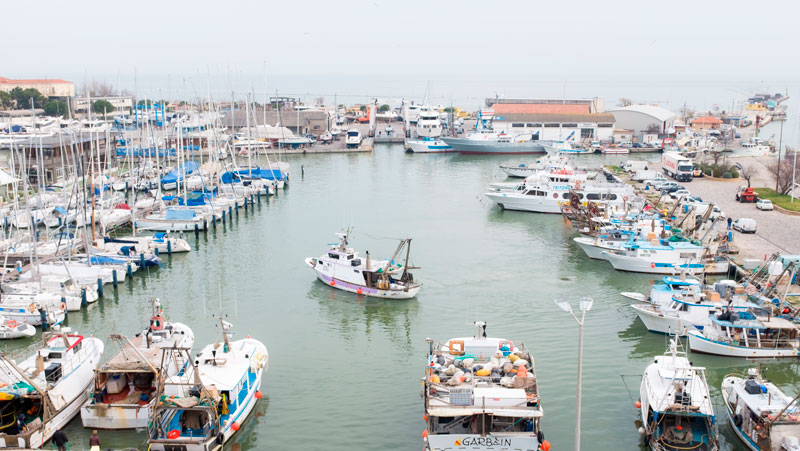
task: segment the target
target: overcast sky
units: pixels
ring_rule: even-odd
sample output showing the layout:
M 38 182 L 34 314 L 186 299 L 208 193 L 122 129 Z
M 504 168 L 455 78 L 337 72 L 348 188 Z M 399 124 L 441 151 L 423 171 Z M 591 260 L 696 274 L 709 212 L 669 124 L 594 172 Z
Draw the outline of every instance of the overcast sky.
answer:
M 728 104 L 756 89 L 781 90 L 800 85 L 800 35 L 797 31 L 800 3 L 739 1 L 494 1 L 358 1 L 148 1 L 120 2 L 85 0 L 75 2 L 30 0 L 4 3 L 0 40 L 4 45 L 0 76 L 23 78 L 66 78 L 81 86 L 85 80 L 99 79 L 149 97 L 205 97 L 208 87 L 215 97 L 229 97 L 231 90 L 263 97 L 265 63 L 268 91 L 289 95 L 338 97 L 339 103 L 362 101 L 369 97 L 422 99 L 428 85 L 435 103 L 477 104 L 486 96 L 571 97 L 605 97 L 612 103 L 622 96 L 676 108 L 685 101 L 699 108 Z

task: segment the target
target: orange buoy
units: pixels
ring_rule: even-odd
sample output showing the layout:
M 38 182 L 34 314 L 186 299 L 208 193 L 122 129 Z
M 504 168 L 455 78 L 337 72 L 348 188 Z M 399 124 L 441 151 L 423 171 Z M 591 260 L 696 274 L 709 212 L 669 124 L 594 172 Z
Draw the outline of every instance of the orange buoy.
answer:
M 16 328 L 17 327 L 17 323 L 16 321 L 12 319 L 7 322 L 7 326 L 12 329 Z
M 261 399 L 263 395 L 261 391 L 256 391 L 255 394 L 255 398 L 257 399 Z
M 428 431 L 426 430 L 424 430 L 422 434 L 422 438 L 425 439 L 427 439 L 428 435 Z
M 356 291 L 357 294 L 362 294 L 363 292 L 364 291 L 360 288 L 359 287 Z
M 238 431 L 240 427 L 239 423 L 235 422 L 234 421 L 231 425 L 231 429 L 234 431 Z
M 423 420 L 427 422 L 428 420 L 428 416 L 425 414 L 423 414 Z
M 655 268 L 655 263 L 653 263 L 655 262 L 651 263 L 651 268 Z
M 335 286 L 336 282 L 333 280 L 331 280 L 330 285 L 331 286 Z
M 542 450 L 545 451 L 549 451 L 551 447 L 551 446 L 549 442 L 550 441 L 544 440 L 541 445 Z
M 634 404 L 637 409 L 640 409 L 642 405 L 640 401 L 638 399 Z
M 175 429 L 174 429 L 170 431 L 169 432 L 167 436 L 168 439 L 172 440 L 176 439 L 180 437 L 180 431 Z

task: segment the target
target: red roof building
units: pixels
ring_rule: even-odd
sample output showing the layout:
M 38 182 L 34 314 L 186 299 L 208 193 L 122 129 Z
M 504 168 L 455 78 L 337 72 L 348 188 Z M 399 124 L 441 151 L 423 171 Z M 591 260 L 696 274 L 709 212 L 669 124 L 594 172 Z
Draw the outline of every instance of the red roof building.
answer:
M 719 129 L 722 123 L 721 119 L 711 116 L 701 116 L 691 120 L 691 125 L 693 129 L 700 130 Z
M 74 97 L 75 93 L 75 88 L 73 83 L 62 79 L 12 79 L 0 77 L 0 91 L 9 92 L 15 88 L 27 89 L 32 88 L 37 90 L 43 95 L 47 97 Z

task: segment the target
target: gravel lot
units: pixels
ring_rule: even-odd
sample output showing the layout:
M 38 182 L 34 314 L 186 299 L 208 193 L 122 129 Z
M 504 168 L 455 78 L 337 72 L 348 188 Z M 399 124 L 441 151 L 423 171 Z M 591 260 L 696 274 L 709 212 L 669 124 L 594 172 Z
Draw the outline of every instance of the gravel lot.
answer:
M 794 254 L 800 254 L 800 216 L 787 215 L 778 211 L 762 211 L 756 208 L 754 203 L 740 203 L 735 200 L 736 188 L 747 183 L 743 180 L 731 181 L 712 180 L 705 178 L 695 178 L 692 182 L 679 183 L 692 193 L 701 197 L 703 201 L 716 203 L 727 216 L 735 220 L 740 217 L 753 218 L 757 224 L 757 232 L 753 234 L 744 234 L 734 231 L 734 243 L 739 249 L 739 255 L 736 260 L 740 262 L 744 258 L 762 258 L 775 252 Z M 735 160 L 743 166 L 756 168 L 756 173 L 752 180 L 752 186 L 774 186 L 774 181 L 770 176 L 764 165 L 764 158 L 742 157 Z

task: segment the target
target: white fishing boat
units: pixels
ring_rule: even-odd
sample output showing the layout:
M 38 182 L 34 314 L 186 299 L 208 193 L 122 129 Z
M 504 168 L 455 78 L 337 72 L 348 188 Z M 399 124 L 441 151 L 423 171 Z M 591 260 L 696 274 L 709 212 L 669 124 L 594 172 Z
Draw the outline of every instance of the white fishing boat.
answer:
M 238 431 L 262 396 L 261 387 L 263 373 L 268 369 L 269 358 L 266 347 L 259 341 L 252 338 L 231 341 L 231 325 L 221 319 L 223 343 L 216 342 L 206 346 L 194 358 L 187 348 L 165 348 L 165 357 L 161 360 L 169 360 L 168 354 L 187 365 L 186 369 L 171 377 L 162 374 L 161 388 L 156 392 L 156 398 L 164 401 L 157 406 L 149 428 L 148 449 L 152 451 L 171 451 L 177 449 L 188 451 L 218 451 Z
M 700 330 L 689 331 L 689 343 L 691 351 L 724 356 L 748 358 L 795 358 L 800 357 L 800 338 L 798 338 L 798 326 L 783 317 L 772 317 L 761 320 L 749 312 L 738 312 L 726 311 L 721 314 L 711 318 L 711 324 Z
M 317 258 L 305 258 L 306 264 L 314 270 L 319 280 L 335 288 L 367 296 L 396 299 L 407 299 L 415 297 L 423 284 L 415 281 L 408 265 L 410 250 L 411 239 L 402 239 L 390 260 L 372 261 L 368 252 L 364 261 L 354 249 L 348 247 L 348 232 L 337 234 L 340 241 L 338 245 L 332 245 L 327 253 Z M 405 264 L 394 263 L 404 246 L 406 249 Z
M 548 153 L 582 154 L 588 153 L 592 153 L 594 151 L 591 149 L 586 147 L 582 147 L 571 141 L 567 140 L 557 140 L 545 145 L 544 147 Z
M 88 399 L 81 409 L 82 425 L 87 428 L 112 429 L 143 429 L 147 427 L 158 401 L 154 395 L 158 391 L 162 373 L 168 378 L 187 368 L 174 360 L 161 361 L 164 348 L 191 348 L 194 343 L 194 332 L 185 324 L 167 321 L 164 316 L 160 303 L 156 300 L 154 304 L 154 311 L 148 327 L 131 339 L 119 334 L 111 335 L 111 339 L 119 344 L 120 350 L 116 355 L 97 369 L 93 389 Z
M 630 149 L 623 147 L 606 147 L 601 150 L 602 155 L 603 154 L 609 155 L 624 154 L 628 154 L 630 153 Z
M 133 248 L 138 252 L 146 252 L 163 254 L 189 252 L 191 251 L 191 245 L 183 238 L 180 235 L 176 236 L 163 232 L 159 232 L 151 236 L 135 236 L 109 237 L 105 237 L 102 245 L 102 249 L 113 252 L 119 252 L 126 248 Z
M 45 330 L 51 326 L 61 324 L 67 316 L 66 306 L 64 309 L 56 308 L 45 308 L 36 304 L 16 304 L 2 303 L 0 306 L 0 314 L 7 320 L 11 320 L 15 321 L 19 324 L 27 324 L 33 326 L 42 326 Z
M 541 425 L 543 414 L 533 357 L 522 342 L 517 344 L 504 338 L 487 337 L 485 322 L 475 322 L 478 331 L 474 337 L 451 338 L 448 342 L 435 344 L 432 339 L 428 339 L 428 359 L 423 380 L 423 392 L 426 427 L 423 432 L 424 449 L 428 451 L 449 450 L 472 450 L 491 451 L 520 450 L 533 451 L 550 449 L 550 444 L 545 440 Z
M 678 350 L 677 339 L 671 339 L 667 355 L 656 356 L 651 364 L 645 369 L 640 388 L 640 400 L 636 404 L 641 416 L 644 432 L 644 444 L 654 451 L 680 451 L 689 449 L 699 451 L 712 451 L 719 450 L 716 420 L 704 368 L 693 366 L 684 353 Z
M 706 252 L 706 248 L 689 242 L 681 241 L 653 240 L 649 242 L 638 242 L 621 250 L 603 251 L 603 254 L 616 270 L 634 272 L 656 274 L 673 274 L 684 270 L 702 273 L 704 266 L 702 262 L 703 256 Z
M 419 112 L 416 127 L 417 137 L 437 138 L 441 136 L 443 130 L 439 112 L 430 107 L 423 107 Z
M 537 159 L 534 163 L 528 164 L 523 163 L 516 165 L 501 165 L 499 166 L 509 177 L 522 178 L 530 177 L 536 174 L 549 171 L 554 172 L 560 171 L 563 172 L 573 171 L 571 161 L 567 158 L 556 153 L 552 153 Z M 581 178 L 585 180 L 586 176 Z
M 0 448 L 42 448 L 56 431 L 66 426 L 77 413 L 85 400 L 96 368 L 102 356 L 104 346 L 102 341 L 93 337 L 85 337 L 64 328 L 57 334 L 43 334 L 43 345 L 33 355 L 18 363 L 7 355 L 0 356 L 0 409 L 6 419 L 0 427 Z M 24 426 L 21 431 L 17 422 L 22 422 Z
M 797 397 L 793 398 L 786 396 L 777 386 L 761 377 L 757 368 L 749 368 L 747 377 L 729 376 L 724 378 L 721 388 L 723 400 L 727 410 L 730 424 L 735 433 L 748 449 L 755 451 L 797 451 L 800 447 L 800 407 L 797 402 Z
M 545 176 L 542 181 L 536 182 L 526 179 L 525 183 L 520 185 L 519 189 L 511 190 L 498 189 L 483 194 L 503 209 L 540 213 L 561 214 L 563 207 L 569 206 L 571 201 L 569 190 L 573 190 L 582 204 L 590 202 L 601 203 L 608 206 L 621 205 L 629 198 L 633 198 L 636 194 L 630 185 L 600 182 L 586 183 L 577 188 L 575 183 L 551 180 L 557 176 Z
M 453 152 L 453 149 L 445 142 L 439 139 L 424 138 L 415 140 L 409 139 L 406 140 L 406 145 L 410 152 L 415 153 L 448 153 Z
M 210 220 L 210 216 L 201 211 L 188 207 L 169 207 L 165 211 L 153 214 L 141 219 L 136 220 L 135 225 L 139 230 L 162 231 L 168 232 L 173 231 L 192 231 L 196 229 L 203 229 L 205 223 L 206 227 Z
M 34 326 L 32 326 L 23 322 L 19 322 L 13 319 L 8 319 L 0 315 L 0 339 L 7 339 L 26 338 L 34 336 L 36 332 Z

